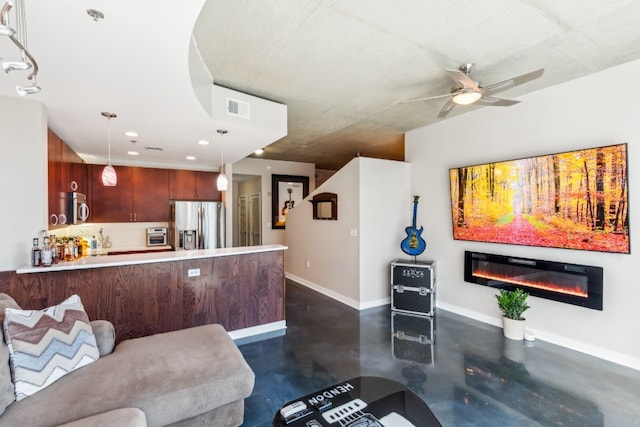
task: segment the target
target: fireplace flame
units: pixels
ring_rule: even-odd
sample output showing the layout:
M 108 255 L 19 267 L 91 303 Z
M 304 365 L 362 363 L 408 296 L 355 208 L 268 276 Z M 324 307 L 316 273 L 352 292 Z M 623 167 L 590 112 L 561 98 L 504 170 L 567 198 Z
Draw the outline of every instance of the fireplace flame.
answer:
M 573 286 L 559 285 L 538 280 L 522 279 L 515 278 L 512 276 L 502 275 L 491 273 L 484 271 L 477 270 L 473 272 L 473 276 L 486 279 L 499 281 L 511 284 L 534 288 L 552 292 L 560 293 L 584 298 L 588 298 L 588 292 L 578 285 Z

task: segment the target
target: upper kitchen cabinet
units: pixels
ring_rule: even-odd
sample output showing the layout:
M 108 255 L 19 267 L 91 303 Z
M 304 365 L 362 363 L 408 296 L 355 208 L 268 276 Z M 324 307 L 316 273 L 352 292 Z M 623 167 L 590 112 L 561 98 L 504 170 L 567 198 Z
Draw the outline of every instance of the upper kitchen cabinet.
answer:
M 114 166 L 117 174 L 117 185 L 113 187 L 103 187 L 101 176 L 104 165 L 92 165 L 91 169 L 92 193 L 92 199 L 90 205 L 92 212 L 90 216 L 92 222 L 167 222 L 169 218 L 169 170 L 161 169 L 134 167 Z
M 145 168 L 135 167 L 133 171 L 134 192 L 133 199 L 134 221 L 154 222 L 157 221 L 169 221 L 169 170 L 165 169 Z
M 67 197 L 67 193 L 72 191 L 86 193 L 88 189 L 87 182 L 86 166 L 81 158 L 57 135 L 50 129 L 48 129 L 48 146 L 47 150 L 48 160 L 48 200 L 49 226 L 53 228 L 67 225 L 68 216 L 66 203 Z
M 62 146 L 62 153 L 61 153 L 63 168 L 62 174 L 63 182 L 63 187 L 66 187 L 65 191 L 72 192 L 77 192 L 85 194 L 88 192 L 87 177 L 87 169 L 81 157 L 66 144 L 63 141 Z
M 175 200 L 193 200 L 216 201 L 221 201 L 221 194 L 217 189 L 217 181 L 218 173 L 214 172 L 195 171 L 185 170 L 172 170 L 170 172 L 170 199 Z

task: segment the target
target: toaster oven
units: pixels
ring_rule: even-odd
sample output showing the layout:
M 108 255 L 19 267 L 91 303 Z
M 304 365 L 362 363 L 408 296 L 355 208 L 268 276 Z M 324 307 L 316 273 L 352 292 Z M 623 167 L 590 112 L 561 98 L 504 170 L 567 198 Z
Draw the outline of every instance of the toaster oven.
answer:
M 162 246 L 167 245 L 167 228 L 162 227 L 160 228 L 147 228 L 147 246 Z

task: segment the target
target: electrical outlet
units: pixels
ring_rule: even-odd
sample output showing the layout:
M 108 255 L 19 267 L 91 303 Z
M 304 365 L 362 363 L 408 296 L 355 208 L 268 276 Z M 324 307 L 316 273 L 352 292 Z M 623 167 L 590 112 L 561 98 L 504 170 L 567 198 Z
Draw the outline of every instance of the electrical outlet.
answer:
M 311 266 L 311 264 L 309 260 L 307 260 L 306 265 L 307 268 L 310 268 Z
M 196 277 L 200 276 L 200 269 L 198 268 L 194 269 L 188 269 L 188 277 Z

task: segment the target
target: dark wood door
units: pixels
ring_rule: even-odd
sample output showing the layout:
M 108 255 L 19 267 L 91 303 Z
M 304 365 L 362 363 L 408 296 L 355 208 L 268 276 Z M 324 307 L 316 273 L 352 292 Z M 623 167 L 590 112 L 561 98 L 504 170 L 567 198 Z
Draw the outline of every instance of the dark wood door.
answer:
M 145 168 L 133 168 L 133 183 L 134 187 L 133 200 L 133 221 L 142 222 L 169 221 L 169 170 L 165 169 Z
M 88 192 L 86 170 L 82 158 L 63 141 L 62 144 L 62 158 L 63 166 L 61 186 L 62 190 L 66 192 L 75 191 L 85 194 Z
M 196 192 L 198 200 L 217 201 L 221 201 L 221 194 L 217 187 L 217 179 L 219 174 L 216 172 L 210 172 L 199 171 L 195 172 L 196 184 Z
M 197 200 L 195 176 L 195 172 L 188 170 L 181 170 L 171 169 L 169 173 L 169 197 L 173 200 Z
M 91 175 L 92 197 L 90 207 L 90 220 L 93 222 L 128 222 L 133 221 L 133 167 L 114 166 L 117 176 L 117 185 L 114 187 L 103 187 L 101 175 L 105 165 L 92 165 L 91 170 Z
M 61 149 L 62 141 L 51 129 L 48 129 L 48 143 L 47 150 L 48 163 L 47 165 L 48 169 L 47 173 L 48 179 L 48 202 L 49 224 L 51 228 L 55 228 L 58 223 L 58 217 L 61 212 L 61 205 L 60 184 L 62 181 L 62 153 Z

